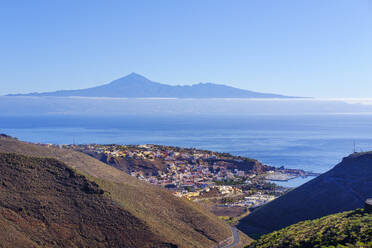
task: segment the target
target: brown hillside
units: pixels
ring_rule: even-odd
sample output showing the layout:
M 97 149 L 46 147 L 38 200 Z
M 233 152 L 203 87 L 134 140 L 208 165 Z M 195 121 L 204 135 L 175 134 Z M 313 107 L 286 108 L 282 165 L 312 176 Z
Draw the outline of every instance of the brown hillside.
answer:
M 175 197 L 165 190 L 140 181 L 113 167 L 103 163 L 83 153 L 52 147 L 48 147 L 22 142 L 6 137 L 0 137 L 0 152 L 10 152 L 33 156 L 55 158 L 65 163 L 79 172 L 87 176 L 91 180 L 95 181 L 110 197 L 121 205 L 123 209 L 148 225 L 153 233 L 166 242 L 175 244 L 181 247 L 210 247 L 231 235 L 230 229 L 228 225 L 218 219 L 212 214 L 204 210 L 198 205 L 189 201 Z
M 103 191 L 96 183 L 89 181 L 83 176 L 78 174 L 64 164 L 54 159 L 46 159 L 10 154 L 0 154 L 0 221 L 2 228 L 0 228 L 0 247 L 7 247 L 111 247 L 172 247 L 172 244 L 164 244 L 161 239 L 152 233 L 150 229 L 145 223 L 121 208 L 119 204 L 104 196 Z

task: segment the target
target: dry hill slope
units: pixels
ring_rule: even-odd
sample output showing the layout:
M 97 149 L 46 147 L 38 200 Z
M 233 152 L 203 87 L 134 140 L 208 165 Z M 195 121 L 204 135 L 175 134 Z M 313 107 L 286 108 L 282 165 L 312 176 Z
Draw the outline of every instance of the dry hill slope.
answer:
M 372 196 L 372 152 L 367 153 L 356 153 L 344 158 L 342 162 L 329 171 L 273 201 L 261 207 L 240 221 L 238 228 L 250 236 L 254 237 L 277 230 L 295 223 L 305 220 L 319 218 L 323 216 L 331 214 L 363 207 L 365 199 Z
M 161 239 L 152 233 L 150 229 L 145 223 L 121 208 L 119 204 L 107 197 L 97 184 L 88 180 L 57 160 L 53 159 L 30 157 L 6 153 L 0 153 L 0 221 L 1 225 L 0 232 L 0 247 L 175 247 L 161 241 Z
M 231 235 L 230 229 L 228 225 L 218 219 L 212 214 L 206 211 L 199 206 L 192 202 L 175 197 L 165 190 L 140 181 L 128 175 L 85 154 L 68 150 L 52 147 L 47 147 L 18 141 L 14 139 L 4 137 L 0 137 L 0 152 L 9 152 L 32 156 L 56 158 L 85 175 L 91 180 L 95 181 L 104 191 L 108 192 L 109 196 L 121 205 L 123 209 L 148 225 L 153 233 L 166 242 L 175 244 L 181 247 L 209 247 Z

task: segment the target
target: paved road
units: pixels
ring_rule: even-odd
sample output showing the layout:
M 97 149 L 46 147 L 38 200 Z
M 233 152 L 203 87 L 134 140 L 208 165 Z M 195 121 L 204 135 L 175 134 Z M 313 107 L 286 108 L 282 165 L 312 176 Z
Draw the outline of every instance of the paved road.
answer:
M 232 232 L 233 242 L 227 245 L 222 246 L 219 248 L 231 248 L 238 244 L 240 241 L 240 236 L 238 230 L 234 227 L 230 226 Z

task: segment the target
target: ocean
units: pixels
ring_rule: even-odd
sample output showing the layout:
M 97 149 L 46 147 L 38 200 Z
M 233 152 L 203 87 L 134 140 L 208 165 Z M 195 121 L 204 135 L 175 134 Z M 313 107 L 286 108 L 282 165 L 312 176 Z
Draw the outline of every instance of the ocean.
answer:
M 21 140 L 39 143 L 68 144 L 74 143 L 79 144 L 91 143 L 108 144 L 160 144 L 185 147 L 191 147 L 229 153 L 253 158 L 272 166 L 303 169 L 307 171 L 322 173 L 328 170 L 341 161 L 341 159 L 354 151 L 354 141 L 356 152 L 372 150 L 372 115 L 243 115 L 204 115 L 190 114 L 172 115 L 160 115 L 97 116 L 52 115 L 44 116 L 0 117 L 0 132 L 16 137 Z M 300 178 L 281 184 L 285 186 L 297 186 L 309 180 Z

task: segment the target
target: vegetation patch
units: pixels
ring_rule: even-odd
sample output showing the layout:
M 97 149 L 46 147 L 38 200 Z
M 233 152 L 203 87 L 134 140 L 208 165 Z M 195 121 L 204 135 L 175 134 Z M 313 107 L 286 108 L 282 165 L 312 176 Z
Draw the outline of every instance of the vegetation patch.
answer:
M 361 209 L 356 209 L 358 210 L 344 212 L 323 217 L 322 218 L 309 221 L 303 221 L 285 228 L 263 236 L 248 247 L 253 248 L 267 248 L 271 247 L 284 248 L 299 248 L 326 247 L 330 248 L 339 247 L 358 247 L 363 248 L 372 247 L 372 215 Z

